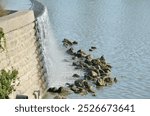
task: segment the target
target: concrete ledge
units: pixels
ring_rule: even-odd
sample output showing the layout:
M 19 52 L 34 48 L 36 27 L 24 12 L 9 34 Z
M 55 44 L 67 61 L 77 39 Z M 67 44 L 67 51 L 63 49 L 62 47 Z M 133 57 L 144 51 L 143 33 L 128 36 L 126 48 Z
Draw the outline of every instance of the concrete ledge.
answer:
M 33 20 L 35 20 L 33 11 L 29 10 L 27 11 L 21 11 L 5 16 L 0 18 L 0 27 L 2 27 L 5 33 L 7 33 L 20 28 L 25 26 L 26 25 L 30 24 L 31 23 L 35 21 Z

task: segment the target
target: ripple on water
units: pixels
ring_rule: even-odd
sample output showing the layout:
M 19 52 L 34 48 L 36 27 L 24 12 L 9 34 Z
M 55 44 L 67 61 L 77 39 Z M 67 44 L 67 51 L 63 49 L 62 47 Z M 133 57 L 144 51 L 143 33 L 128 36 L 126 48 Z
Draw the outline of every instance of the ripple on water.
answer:
M 113 75 L 117 76 L 118 80 L 118 83 L 110 87 L 104 88 L 98 91 L 98 94 L 95 98 L 150 98 L 150 77 L 149 79 L 150 71 L 150 40 L 149 42 L 150 34 L 149 32 L 150 28 L 150 12 L 149 7 L 150 1 L 136 1 L 127 0 L 125 3 L 124 0 L 115 0 L 111 1 L 105 0 L 88 0 L 73 0 L 70 2 L 67 0 L 61 2 L 61 0 L 40 0 L 48 5 L 49 11 L 50 21 L 52 22 L 53 32 L 56 37 L 60 41 L 65 37 L 75 39 L 81 43 L 78 47 L 88 50 L 90 45 L 95 45 L 98 49 L 94 52 L 94 56 L 104 55 L 109 63 L 113 66 Z M 70 95 L 70 98 L 83 98 L 78 95 Z M 82 97 L 85 98 L 93 98 L 93 97 L 89 95 Z

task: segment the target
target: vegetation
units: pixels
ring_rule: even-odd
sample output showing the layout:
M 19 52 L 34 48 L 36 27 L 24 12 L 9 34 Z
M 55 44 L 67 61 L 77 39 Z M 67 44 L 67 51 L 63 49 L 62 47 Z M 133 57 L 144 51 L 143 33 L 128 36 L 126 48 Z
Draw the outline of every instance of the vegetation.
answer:
M 0 99 L 8 99 L 9 98 L 9 94 L 13 91 L 14 87 L 13 84 L 12 86 L 13 80 L 14 82 L 18 74 L 18 71 L 17 70 L 7 71 L 3 69 L 3 70 L 0 71 Z
M 16 70 L 9 71 L 11 70 L 5 71 L 7 70 L 3 69 L 1 70 L 0 71 L 0 99 L 7 99 L 9 98 L 9 94 L 12 93 L 13 89 L 14 91 L 14 85 L 12 85 L 15 81 L 16 77 L 17 79 L 18 71 Z M 0 27 L 0 50 L 5 50 L 6 48 L 6 41 L 5 34 L 3 30 L 4 29 Z M 0 17 L 8 14 L 9 13 L 0 6 Z
M 13 89 L 14 91 L 14 85 L 12 85 L 15 81 L 16 77 L 17 79 L 18 71 L 16 70 L 9 71 L 11 70 L 5 71 L 7 70 L 3 69 L 1 70 L 0 71 L 0 99 L 7 99 L 9 98 L 9 94 L 12 93 Z M 6 42 L 5 33 L 3 32 L 3 28 L 0 27 L 0 50 L 5 50 L 6 48 Z M 1 17 L 8 14 L 8 12 L 2 8 L 0 4 L 0 17 Z
M 5 50 L 6 46 L 6 40 L 5 35 L 2 28 L 0 26 L 0 49 Z

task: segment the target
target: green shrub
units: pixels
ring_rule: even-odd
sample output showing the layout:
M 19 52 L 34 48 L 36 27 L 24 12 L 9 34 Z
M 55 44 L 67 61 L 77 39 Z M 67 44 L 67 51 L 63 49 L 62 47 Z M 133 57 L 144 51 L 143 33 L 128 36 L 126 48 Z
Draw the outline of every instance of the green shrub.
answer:
M 18 74 L 18 71 L 17 70 L 7 71 L 3 69 L 3 70 L 0 71 L 0 99 L 8 99 L 9 98 L 9 94 L 13 91 L 14 87 L 13 88 L 12 83 L 16 78 Z

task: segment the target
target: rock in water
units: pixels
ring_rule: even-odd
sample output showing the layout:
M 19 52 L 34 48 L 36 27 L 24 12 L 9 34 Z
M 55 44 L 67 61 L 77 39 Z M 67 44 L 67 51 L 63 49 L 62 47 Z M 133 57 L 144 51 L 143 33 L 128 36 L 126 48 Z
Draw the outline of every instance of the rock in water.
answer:
M 89 51 L 94 51 L 91 49 L 89 49 Z
M 66 99 L 66 97 L 58 95 L 57 95 L 53 98 L 56 99 Z
M 96 50 L 94 49 L 98 49 L 96 47 L 92 46 L 91 45 L 91 49 Z
M 79 43 L 76 41 L 71 42 L 75 45 Z
M 117 81 L 116 76 L 114 79 L 115 84 Z
M 95 77 L 99 76 L 98 75 L 95 71 L 91 70 L 93 71 L 90 71 L 90 76 Z
M 69 40 L 65 38 L 64 38 L 63 42 L 62 40 L 64 46 L 66 47 L 71 46 L 74 44 Z
M 97 79 L 96 84 L 98 86 L 105 86 L 106 84 L 103 79 Z
M 73 74 L 72 78 L 73 77 L 75 77 L 79 78 L 81 76 L 77 74 Z
M 72 47 L 66 51 L 68 54 L 73 55 L 74 54 L 73 50 L 74 50 Z

